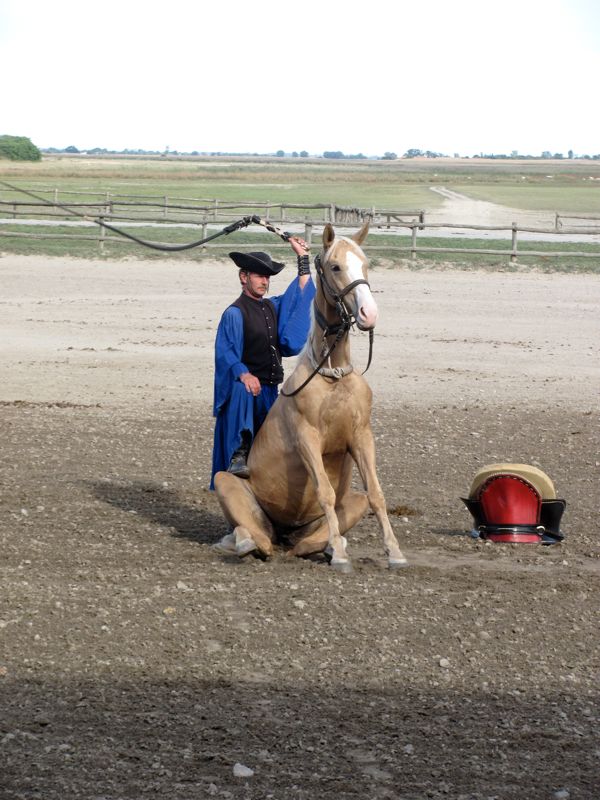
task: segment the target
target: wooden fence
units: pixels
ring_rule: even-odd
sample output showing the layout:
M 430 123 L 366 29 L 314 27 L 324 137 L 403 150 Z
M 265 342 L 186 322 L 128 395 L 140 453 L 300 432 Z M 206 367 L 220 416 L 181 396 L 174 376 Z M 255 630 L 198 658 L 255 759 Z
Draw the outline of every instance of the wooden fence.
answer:
M 165 228 L 173 225 L 199 230 L 201 240 L 217 229 L 245 216 L 256 215 L 275 224 L 302 230 L 305 239 L 311 244 L 315 229 L 321 230 L 327 222 L 350 229 L 359 227 L 368 217 L 371 221 L 371 230 L 388 233 L 397 238 L 397 243 L 377 242 L 377 236 L 371 236 L 365 250 L 370 251 L 384 250 L 388 252 L 408 255 L 415 261 L 419 254 L 460 254 L 505 256 L 515 263 L 519 256 L 600 258 L 600 246 L 592 251 L 519 249 L 519 233 L 535 234 L 560 241 L 565 234 L 600 234 L 600 219 L 592 215 L 571 216 L 557 213 L 554 229 L 525 227 L 513 222 L 511 226 L 486 226 L 470 224 L 427 223 L 424 210 L 367 209 L 328 204 L 305 204 L 246 201 L 230 202 L 216 199 L 158 196 L 120 195 L 108 192 L 100 194 L 69 192 L 56 189 L 36 189 L 35 194 L 48 197 L 47 201 L 25 201 L 17 197 L 16 193 L 0 192 L 0 217 L 17 221 L 33 220 L 44 229 L 35 232 L 5 231 L 0 224 L 0 237 L 96 241 L 102 253 L 106 243 L 135 244 L 129 240 L 111 234 L 99 225 L 94 233 L 52 233 L 51 226 L 66 222 L 69 226 L 86 225 L 88 230 L 94 219 L 116 225 Z M 450 236 L 463 230 L 468 238 L 473 231 L 510 233 L 510 245 L 503 249 L 457 247 L 447 243 Z M 230 248 L 231 243 L 224 240 L 201 246 L 203 250 Z M 418 237 L 427 235 L 440 237 L 440 245 L 420 244 Z M 284 245 L 271 236 L 265 247 L 272 248 Z M 586 227 L 565 223 L 574 219 L 587 219 Z M 449 237 L 442 238 L 447 230 Z

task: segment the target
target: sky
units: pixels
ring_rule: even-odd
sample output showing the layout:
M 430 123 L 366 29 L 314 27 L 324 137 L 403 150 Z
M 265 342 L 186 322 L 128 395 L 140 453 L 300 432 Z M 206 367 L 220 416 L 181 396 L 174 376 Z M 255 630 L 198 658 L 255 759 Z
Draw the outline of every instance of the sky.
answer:
M 0 134 L 27 136 L 40 148 L 63 147 L 214 152 L 336 151 L 374 155 L 418 149 L 463 156 L 483 153 L 540 155 L 544 151 L 581 154 L 600 154 L 600 4 L 595 0 L 366 0 L 281 0 L 277 3 L 204 0 L 101 0 L 0 0 Z

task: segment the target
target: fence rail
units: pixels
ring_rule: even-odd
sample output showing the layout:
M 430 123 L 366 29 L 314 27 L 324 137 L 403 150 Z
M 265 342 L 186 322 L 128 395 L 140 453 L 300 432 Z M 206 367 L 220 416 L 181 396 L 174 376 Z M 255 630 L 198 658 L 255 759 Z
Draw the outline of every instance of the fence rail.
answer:
M 274 223 L 284 223 L 288 226 L 303 229 L 305 239 L 311 244 L 314 233 L 328 222 L 351 229 L 359 227 L 368 217 L 371 221 L 371 230 L 388 233 L 397 238 L 397 243 L 377 242 L 377 236 L 370 237 L 366 250 L 408 254 L 413 261 L 421 254 L 446 253 L 505 256 L 515 263 L 520 256 L 600 258 L 600 245 L 593 251 L 519 249 L 519 234 L 536 234 L 559 241 L 567 234 L 600 234 L 600 218 L 591 214 L 568 215 L 556 212 L 554 229 L 521 226 L 514 222 L 510 225 L 487 225 L 426 222 L 424 211 L 411 209 L 370 209 L 342 206 L 332 203 L 276 203 L 257 201 L 225 201 L 216 199 L 171 197 L 155 195 L 120 195 L 113 193 L 87 193 L 54 189 L 35 189 L 36 194 L 49 196 L 48 202 L 19 200 L 12 192 L 0 192 L 0 217 L 4 217 L 4 222 L 26 225 L 28 220 L 44 229 L 35 231 L 0 230 L 0 237 L 96 241 L 102 253 L 107 243 L 136 244 L 129 240 L 111 235 L 101 226 L 93 235 L 88 232 L 94 219 L 113 224 L 123 224 L 142 228 L 148 226 L 166 229 L 170 226 L 186 227 L 201 232 L 201 238 L 206 238 L 210 230 L 244 216 L 256 214 Z M 510 232 L 510 246 L 503 249 L 452 246 L 440 238 L 440 246 L 419 243 L 418 236 L 446 231 Z M 61 221 L 74 228 L 81 227 L 83 231 L 75 233 L 53 232 L 50 226 L 57 226 Z M 202 246 L 205 251 L 229 248 L 231 244 L 218 241 Z M 586 220 L 586 227 L 566 225 L 567 220 Z M 266 246 L 270 248 L 285 246 L 271 238 Z

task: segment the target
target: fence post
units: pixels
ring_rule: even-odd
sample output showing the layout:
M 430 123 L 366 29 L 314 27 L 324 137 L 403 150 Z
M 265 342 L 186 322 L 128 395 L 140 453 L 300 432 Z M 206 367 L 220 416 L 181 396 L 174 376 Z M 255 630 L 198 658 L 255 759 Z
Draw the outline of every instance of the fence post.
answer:
M 163 218 L 167 219 L 168 211 L 168 197 L 164 195 L 164 203 Z
M 310 248 L 312 241 L 312 229 L 313 227 L 311 223 L 305 222 L 304 231 L 304 238 L 306 242 L 308 247 Z
M 207 238 L 207 225 L 206 221 L 203 221 L 201 227 L 201 239 L 203 240 Z
M 104 255 L 105 249 L 105 242 L 106 230 L 103 224 L 100 225 L 99 242 L 99 248 L 100 254 Z M 104 221 L 104 215 L 100 215 L 99 220 L 102 224 Z
M 417 226 L 413 223 L 411 226 L 412 233 L 411 236 L 411 260 L 416 262 L 417 254 Z
M 334 203 L 330 204 L 329 213 L 329 223 L 334 224 L 336 220 L 336 205 L 337 204 Z
M 511 246 L 512 252 L 510 258 L 511 263 L 515 263 L 517 260 L 517 223 L 513 221 L 512 224 L 512 248 Z
M 214 221 L 218 221 L 218 206 L 219 202 L 218 199 L 214 199 L 214 209 L 213 211 Z
M 561 226 L 559 213 L 557 212 L 555 212 L 555 231 L 558 231 Z

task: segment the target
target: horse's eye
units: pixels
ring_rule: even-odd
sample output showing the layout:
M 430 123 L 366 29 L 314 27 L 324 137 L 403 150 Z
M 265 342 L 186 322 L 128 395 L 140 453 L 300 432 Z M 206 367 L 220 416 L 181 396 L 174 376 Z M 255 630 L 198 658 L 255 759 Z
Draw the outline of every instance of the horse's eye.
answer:
M 340 272 L 341 270 L 340 266 L 336 265 L 332 265 L 331 269 L 333 273 L 334 272 Z

